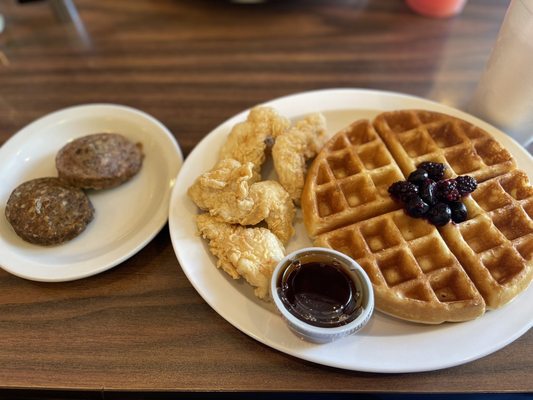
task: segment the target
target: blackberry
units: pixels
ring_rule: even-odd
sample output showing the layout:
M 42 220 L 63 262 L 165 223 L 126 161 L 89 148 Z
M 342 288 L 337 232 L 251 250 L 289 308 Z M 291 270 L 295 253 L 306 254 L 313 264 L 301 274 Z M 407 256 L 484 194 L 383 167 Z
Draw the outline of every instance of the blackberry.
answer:
M 464 196 L 468 194 L 473 192 L 477 187 L 477 183 L 476 179 L 470 176 L 466 175 L 462 176 L 458 176 L 456 179 L 455 177 L 456 185 L 457 189 L 462 196 Z
M 397 181 L 391 185 L 388 189 L 389 194 L 393 197 L 404 202 L 408 201 L 409 197 L 418 193 L 418 188 L 415 184 L 405 181 Z
M 428 174 L 430 179 L 434 180 L 435 181 L 439 181 L 444 177 L 445 169 L 446 171 L 446 167 L 445 165 L 441 163 L 431 162 L 426 161 L 419 164 L 417 167 L 418 168 L 424 169 Z
M 428 204 L 424 202 L 421 198 L 413 194 L 409 199 L 405 206 L 405 210 L 410 217 L 418 218 L 422 217 L 430 208 Z
M 440 181 L 436 183 L 435 192 L 437 199 L 445 202 L 449 202 L 458 201 L 461 199 L 461 195 L 457 187 L 457 182 L 453 179 L 448 179 L 446 180 Z
M 467 218 L 467 209 L 465 205 L 461 202 L 450 202 L 449 205 L 451 212 L 451 218 L 453 222 L 458 223 L 465 221 Z
M 423 182 L 428 179 L 428 174 L 426 170 L 419 168 L 418 168 L 409 175 L 408 180 L 410 182 L 414 184 L 419 185 Z
M 429 221 L 434 225 L 438 226 L 442 226 L 448 223 L 451 219 L 451 210 L 449 206 L 445 203 L 438 203 L 428 211 L 426 215 Z
M 437 200 L 436 197 L 435 192 L 435 188 L 436 184 L 433 180 L 429 179 L 427 179 L 419 185 L 419 195 L 425 203 L 426 203 L 431 206 L 435 204 Z

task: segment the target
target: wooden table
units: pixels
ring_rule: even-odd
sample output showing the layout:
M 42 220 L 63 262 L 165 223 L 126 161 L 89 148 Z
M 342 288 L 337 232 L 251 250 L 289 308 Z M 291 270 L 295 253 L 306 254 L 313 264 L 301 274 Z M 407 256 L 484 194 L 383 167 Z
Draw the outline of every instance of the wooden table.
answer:
M 80 103 L 113 102 L 140 108 L 159 119 L 173 132 L 186 156 L 207 132 L 232 115 L 259 102 L 300 91 L 337 87 L 373 88 L 418 95 L 459 107 L 466 106 L 486 61 L 504 15 L 508 1 L 470 0 L 461 16 L 449 19 L 427 19 L 411 13 L 402 1 L 378 0 L 280 0 L 257 5 L 237 5 L 221 0 L 140 0 L 134 1 L 76 0 L 79 16 L 70 22 L 60 22 L 47 2 L 18 4 L 7 0 L 0 3 L 6 26 L 0 38 L 0 144 L 33 120 L 55 110 Z M 533 335 L 531 331 L 500 351 L 465 365 L 433 372 L 395 375 L 353 372 L 321 366 L 285 355 L 253 340 L 225 321 L 202 300 L 179 268 L 166 227 L 142 251 L 108 272 L 78 281 L 51 284 L 26 281 L 0 270 L 0 389 L 110 391 L 288 391 L 337 392 L 507 392 L 533 391 Z

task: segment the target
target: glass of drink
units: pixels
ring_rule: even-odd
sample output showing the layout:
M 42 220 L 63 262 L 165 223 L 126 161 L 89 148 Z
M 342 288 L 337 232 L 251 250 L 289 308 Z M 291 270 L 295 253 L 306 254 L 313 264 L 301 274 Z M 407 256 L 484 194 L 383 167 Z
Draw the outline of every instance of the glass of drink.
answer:
M 472 100 L 468 107 L 470 112 L 499 127 L 528 149 L 533 143 L 533 0 L 512 0 L 507 11 L 496 42 Z
M 406 0 L 407 5 L 413 10 L 418 13 L 425 16 L 437 18 L 443 18 L 453 16 L 459 14 L 463 10 L 466 0 Z

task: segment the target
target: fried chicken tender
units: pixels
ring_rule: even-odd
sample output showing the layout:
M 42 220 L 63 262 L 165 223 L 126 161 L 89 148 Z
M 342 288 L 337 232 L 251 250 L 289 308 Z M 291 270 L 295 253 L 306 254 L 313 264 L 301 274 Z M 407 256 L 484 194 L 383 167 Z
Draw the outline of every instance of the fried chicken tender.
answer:
M 326 121 L 324 116 L 320 113 L 314 113 L 299 121 L 287 132 L 277 137 L 274 145 L 272 149 L 272 155 L 274 167 L 280 183 L 287 191 L 295 204 L 299 204 L 305 180 L 306 168 L 306 161 L 316 156 L 325 143 L 328 137 L 326 131 Z
M 272 272 L 276 265 L 285 256 L 285 250 L 283 245 L 277 237 L 266 228 L 248 228 L 223 222 L 218 218 L 205 213 L 197 216 L 197 225 L 200 235 L 209 241 L 209 248 L 213 255 L 217 257 L 217 267 L 222 269 L 234 279 L 242 277 L 255 288 L 254 292 L 257 297 L 265 300 L 269 299 L 269 289 Z
M 254 207 L 254 201 L 250 195 L 250 186 L 257 180 L 254 178 L 253 165 L 251 162 L 243 164 L 236 160 L 232 159 L 223 159 L 217 163 L 213 169 L 199 176 L 194 183 L 188 190 L 188 195 L 200 209 L 207 210 L 213 215 L 218 216 L 228 223 L 238 223 L 251 213 Z
M 227 140 L 222 147 L 219 154 L 219 159 L 225 159 L 229 158 L 237 160 L 242 163 L 249 162 L 253 163 L 255 172 L 260 175 L 261 168 L 266 158 L 267 142 L 287 131 L 290 126 L 290 121 L 286 118 L 281 116 L 272 108 L 261 106 L 257 106 L 250 111 L 247 117 L 246 121 L 236 124 L 232 129 Z
M 227 223 L 245 225 L 255 225 L 264 220 L 269 228 L 285 245 L 294 234 L 293 220 L 295 215 L 295 208 L 286 190 L 276 181 L 264 181 L 256 182 L 253 162 L 242 163 L 233 159 L 223 159 L 211 170 L 201 175 L 188 190 L 188 195 L 200 209 L 209 211 L 211 215 L 219 217 Z
M 249 217 L 250 222 L 247 224 L 254 224 L 250 221 L 256 220 L 264 216 L 264 220 L 271 231 L 285 244 L 287 244 L 295 232 L 293 225 L 293 221 L 295 216 L 295 209 L 288 193 L 277 181 L 270 180 L 254 183 L 250 189 L 250 194 L 255 202 L 254 212 L 251 213 Z

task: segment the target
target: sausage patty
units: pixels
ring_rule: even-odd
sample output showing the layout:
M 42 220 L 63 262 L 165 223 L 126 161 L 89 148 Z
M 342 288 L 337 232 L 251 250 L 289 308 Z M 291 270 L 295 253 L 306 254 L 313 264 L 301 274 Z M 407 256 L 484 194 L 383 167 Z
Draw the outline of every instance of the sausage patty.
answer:
M 94 217 L 94 209 L 89 199 L 83 190 L 67 184 L 54 177 L 47 177 L 31 180 L 23 183 L 13 190 L 9 198 L 5 210 L 5 216 L 19 237 L 31 243 L 42 245 L 55 245 L 72 239 L 81 233 Z
M 110 133 L 99 133 L 81 137 L 72 141 L 59 150 L 55 160 L 59 178 L 76 187 L 87 189 L 105 189 L 120 185 L 135 175 L 141 169 L 143 158 L 142 147 L 140 143 L 135 144 L 120 134 Z

